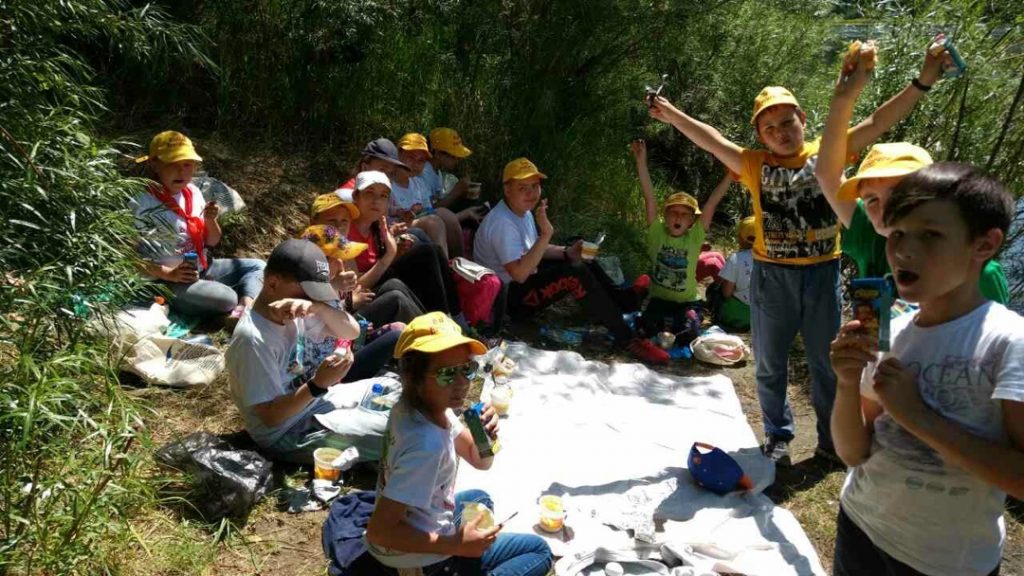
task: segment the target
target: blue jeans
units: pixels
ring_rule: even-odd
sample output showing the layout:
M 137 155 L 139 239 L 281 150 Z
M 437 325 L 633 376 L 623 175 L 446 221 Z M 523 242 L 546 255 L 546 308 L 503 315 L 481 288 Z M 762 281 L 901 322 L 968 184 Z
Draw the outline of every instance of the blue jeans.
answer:
M 839 260 L 805 266 L 784 266 L 755 260 L 751 280 L 751 311 L 753 350 L 755 356 L 757 388 L 766 434 L 777 439 L 792 440 L 795 434 L 795 426 L 786 394 L 788 382 L 789 351 L 798 332 L 802 335 L 811 379 L 811 397 L 817 420 L 818 446 L 827 449 L 833 448 L 830 430 L 830 418 L 836 390 L 836 380 L 829 358 L 830 344 L 837 334 L 841 320 L 841 281 Z
M 228 314 L 238 305 L 239 299 L 246 297 L 255 299 L 262 288 L 264 261 L 256 259 L 240 258 L 212 259 L 207 270 L 203 271 L 199 280 L 193 283 L 167 283 L 174 296 L 170 304 L 175 311 L 186 316 L 201 317 Z
M 498 576 L 545 576 L 552 565 L 552 555 L 549 547 L 543 539 L 533 534 L 509 534 L 499 533 L 496 540 L 480 558 L 451 557 L 443 561 L 422 568 L 423 576 L 475 576 L 479 575 Z M 368 551 L 350 566 L 350 576 L 397 576 L 398 570 L 381 565 Z M 457 526 L 461 525 L 461 517 L 463 505 L 470 502 L 480 502 L 493 509 L 493 504 L 488 494 L 481 490 L 467 490 L 455 495 L 455 522 Z

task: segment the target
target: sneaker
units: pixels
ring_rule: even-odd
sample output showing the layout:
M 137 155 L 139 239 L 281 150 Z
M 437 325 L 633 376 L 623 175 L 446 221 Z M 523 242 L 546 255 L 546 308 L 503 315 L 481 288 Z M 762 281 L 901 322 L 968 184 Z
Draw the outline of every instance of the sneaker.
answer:
M 643 362 L 654 364 L 667 364 L 670 358 L 669 354 L 649 340 L 639 337 L 634 337 L 626 348 L 633 354 Z
M 846 468 L 847 466 L 837 454 L 834 449 L 817 446 L 814 453 L 816 458 L 822 459 L 835 466 Z
M 762 453 L 774 462 L 777 466 L 786 467 L 792 466 L 792 463 L 789 450 L 789 441 L 769 436 L 767 436 L 762 447 Z

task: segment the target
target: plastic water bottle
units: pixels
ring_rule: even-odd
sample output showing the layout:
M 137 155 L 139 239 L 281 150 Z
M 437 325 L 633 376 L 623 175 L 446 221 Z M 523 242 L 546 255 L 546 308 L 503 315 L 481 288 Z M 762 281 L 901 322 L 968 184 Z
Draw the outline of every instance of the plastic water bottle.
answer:
M 385 390 L 382 384 L 378 383 L 375 383 L 364 397 L 362 404 L 362 407 L 368 410 L 375 411 L 386 411 L 388 408 L 384 401 Z
M 579 346 L 583 340 L 582 334 L 569 329 L 553 328 L 545 326 L 540 329 L 541 338 L 550 342 L 572 348 Z

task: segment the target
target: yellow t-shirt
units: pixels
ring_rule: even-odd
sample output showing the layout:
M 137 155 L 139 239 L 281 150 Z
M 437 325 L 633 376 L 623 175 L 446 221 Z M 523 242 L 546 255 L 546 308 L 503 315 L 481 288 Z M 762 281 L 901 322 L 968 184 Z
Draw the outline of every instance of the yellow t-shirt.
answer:
M 756 237 L 753 249 L 754 258 L 761 261 L 794 265 L 809 265 L 836 259 L 841 256 L 840 225 L 838 218 L 821 190 L 814 174 L 820 139 L 805 143 L 800 154 L 786 158 L 777 158 L 769 150 L 755 149 L 742 149 L 740 181 L 751 193 L 756 224 Z

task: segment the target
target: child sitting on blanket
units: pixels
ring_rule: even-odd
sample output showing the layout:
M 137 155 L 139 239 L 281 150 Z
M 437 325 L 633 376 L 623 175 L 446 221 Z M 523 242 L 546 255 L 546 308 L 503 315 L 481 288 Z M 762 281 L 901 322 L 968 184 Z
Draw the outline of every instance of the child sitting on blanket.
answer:
M 752 215 L 742 219 L 737 228 L 737 239 L 740 249 L 729 256 L 719 275 L 719 281 L 708 288 L 708 302 L 713 311 L 715 324 L 730 332 L 744 332 L 750 329 L 751 316 L 750 307 L 750 285 L 753 262 L 752 248 L 755 238 L 755 220 Z
M 645 200 L 648 254 L 652 262 L 650 293 L 651 297 L 642 315 L 645 335 L 652 336 L 662 331 L 674 332 L 680 342 L 688 343 L 700 335 L 701 311 L 697 291 L 697 266 L 707 229 L 710 225 L 718 204 L 734 180 L 728 171 L 708 198 L 702 212 L 695 197 L 683 192 L 672 193 L 666 200 L 662 208 L 663 221 L 658 220 L 658 207 L 647 165 L 646 144 L 642 139 L 631 143 Z
M 467 503 L 482 503 L 491 508 L 489 496 L 482 491 L 454 492 L 459 458 L 478 469 L 489 469 L 494 457 L 481 457 L 470 431 L 461 424 L 452 410 L 463 406 L 479 365 L 471 357 L 487 351 L 483 343 L 463 336 L 460 327 L 444 314 L 435 312 L 414 319 L 402 333 L 394 355 L 400 359 L 403 387 L 401 400 L 392 410 L 388 421 L 384 454 L 378 477 L 376 505 L 366 530 L 367 551 L 349 565 L 350 576 L 376 576 L 415 572 L 426 575 L 458 574 L 462 576 L 489 574 L 514 574 L 518 576 L 545 576 L 551 566 L 552 556 L 548 545 L 536 534 L 501 534 L 502 525 L 482 526 L 483 515 L 462 523 L 463 506 Z M 481 418 L 489 435 L 497 437 L 499 417 L 488 404 Z

